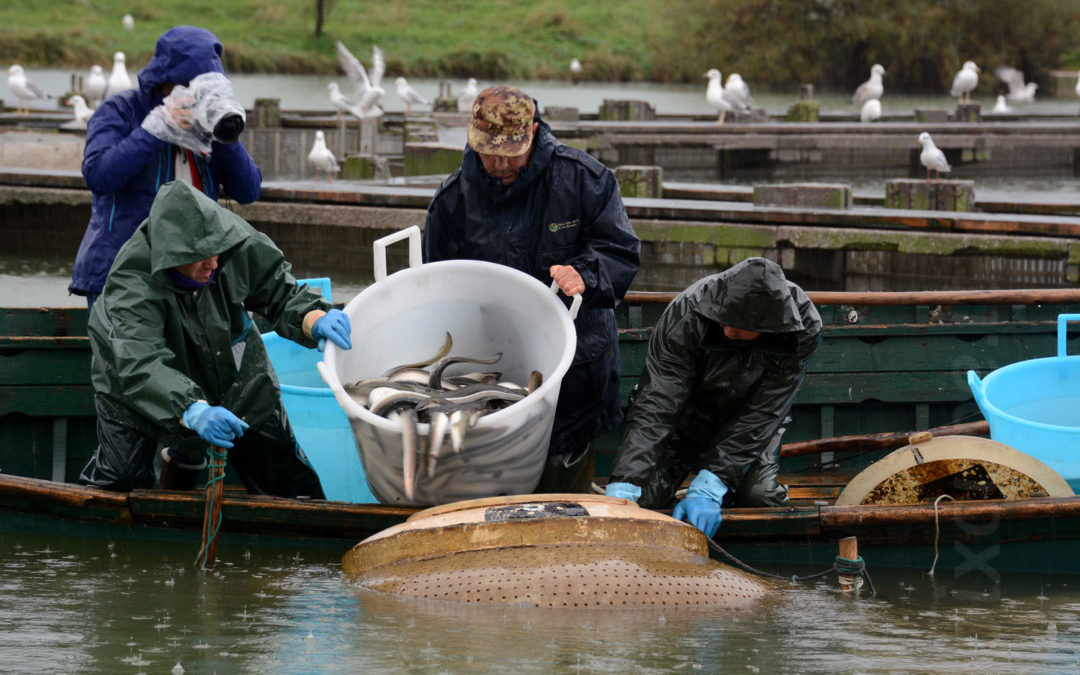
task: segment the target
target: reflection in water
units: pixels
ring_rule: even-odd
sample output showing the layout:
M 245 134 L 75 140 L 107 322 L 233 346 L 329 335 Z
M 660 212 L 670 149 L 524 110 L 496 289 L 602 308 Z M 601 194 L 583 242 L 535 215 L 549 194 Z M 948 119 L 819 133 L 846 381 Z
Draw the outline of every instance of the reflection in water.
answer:
M 1080 659 L 1080 598 L 1075 577 L 1039 578 L 1003 574 L 997 585 L 978 573 L 929 579 L 923 570 L 900 572 L 872 571 L 880 596 L 855 599 L 839 594 L 834 578 L 808 585 L 783 584 L 778 594 L 746 608 L 701 612 L 621 612 L 488 607 L 400 599 L 356 587 L 339 569 L 340 550 L 311 550 L 222 541 L 218 569 L 206 574 L 191 567 L 198 541 L 182 544 L 4 533 L 0 543 L 0 670 L 18 663 L 18 672 L 166 672 L 179 662 L 188 672 L 659 672 L 1036 672 L 1074 672 Z

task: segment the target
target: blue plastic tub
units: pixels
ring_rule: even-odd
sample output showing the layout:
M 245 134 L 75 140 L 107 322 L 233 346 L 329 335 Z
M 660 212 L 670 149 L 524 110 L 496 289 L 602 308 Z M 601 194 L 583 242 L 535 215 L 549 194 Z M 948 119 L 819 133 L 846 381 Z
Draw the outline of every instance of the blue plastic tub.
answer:
M 348 418 L 319 374 L 316 365 L 323 357 L 317 349 L 308 349 L 273 332 L 262 334 L 265 345 L 281 386 L 283 403 L 298 442 L 316 471 L 328 499 L 356 503 L 377 503 L 369 488 L 363 467 L 358 454 Z M 330 280 L 326 278 L 299 280 L 313 287 L 320 287 L 326 300 L 331 300 Z
M 1080 321 L 1080 314 L 1063 314 L 1058 316 L 1057 339 L 1057 356 L 1023 361 L 1005 366 L 990 373 L 981 381 L 974 371 L 968 370 L 968 382 L 979 407 L 990 426 L 991 438 L 1041 460 L 1065 479 L 1074 490 L 1080 490 L 1080 356 L 1068 356 L 1066 352 L 1066 327 L 1068 321 Z

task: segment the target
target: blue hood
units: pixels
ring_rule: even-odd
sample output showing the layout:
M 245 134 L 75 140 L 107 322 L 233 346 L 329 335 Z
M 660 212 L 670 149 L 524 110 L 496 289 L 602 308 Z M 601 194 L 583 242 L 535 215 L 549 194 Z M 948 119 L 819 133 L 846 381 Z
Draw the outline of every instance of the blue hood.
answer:
M 189 26 L 178 26 L 167 31 L 158 40 L 153 58 L 138 74 L 139 88 L 144 95 L 155 101 L 160 101 L 161 97 L 158 87 L 168 82 L 185 86 L 197 75 L 208 72 L 225 73 L 221 60 L 222 45 L 215 35 L 206 29 Z

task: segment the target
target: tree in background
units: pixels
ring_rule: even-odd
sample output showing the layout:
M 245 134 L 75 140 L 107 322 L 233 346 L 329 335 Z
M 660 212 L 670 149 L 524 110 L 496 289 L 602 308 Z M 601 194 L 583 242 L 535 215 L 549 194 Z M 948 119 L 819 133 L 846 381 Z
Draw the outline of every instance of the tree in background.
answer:
M 693 40 L 701 45 L 701 67 L 719 67 L 724 72 L 740 72 L 748 81 L 761 82 L 764 88 L 782 88 L 810 82 L 823 89 L 848 90 L 866 79 L 871 64 L 880 63 L 887 67 L 886 90 L 938 92 L 947 90 L 953 76 L 965 60 L 974 60 L 989 74 L 995 66 L 1009 65 L 1023 70 L 1028 80 L 1046 81 L 1050 70 L 1067 64 L 1059 63 L 1080 33 L 1080 3 L 1054 0 L 802 0 L 786 2 L 774 0 L 711 0 Z
M 315 32 L 315 37 L 322 37 L 323 33 L 323 28 L 326 15 L 328 15 L 336 0 L 315 0 L 316 17 Z

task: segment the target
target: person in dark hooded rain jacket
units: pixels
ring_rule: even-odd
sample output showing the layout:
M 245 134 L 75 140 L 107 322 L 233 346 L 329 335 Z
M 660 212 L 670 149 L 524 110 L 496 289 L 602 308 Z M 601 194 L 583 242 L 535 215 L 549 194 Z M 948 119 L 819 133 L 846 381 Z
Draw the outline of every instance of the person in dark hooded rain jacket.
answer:
M 155 480 L 153 465 L 157 449 L 163 446 L 160 486 L 169 489 L 193 489 L 208 446 L 228 447 L 227 457 L 250 492 L 284 496 L 324 497 L 319 481 L 295 439 L 281 402 L 280 389 L 258 330 L 253 325 L 249 312 L 258 312 L 282 335 L 307 347 L 324 346 L 327 338 L 343 349 L 352 348 L 348 316 L 330 306 L 317 291 L 297 284 L 280 250 L 264 235 L 187 183 L 173 181 L 160 188 L 147 217 L 118 254 L 101 295 L 90 311 L 89 326 L 99 446 L 79 478 L 81 483 L 118 491 L 152 487 Z
M 779 265 L 763 258 L 750 258 L 721 273 L 697 281 L 676 297 L 658 320 L 649 343 L 641 378 L 634 392 L 621 443 L 616 453 L 606 495 L 630 499 L 650 508 L 669 507 L 676 490 L 691 472 L 697 472 L 685 498 L 675 506 L 674 516 L 688 521 L 712 537 L 719 526 L 724 495 L 731 491 L 738 506 L 782 506 L 788 503 L 786 487 L 777 483 L 778 453 L 783 425 L 810 361 L 821 341 L 821 319 L 815 306 L 802 289 L 786 279 Z
M 563 378 L 553 424 L 548 460 L 536 492 L 589 492 L 593 465 L 592 440 L 621 423 L 622 408 L 619 396 L 619 357 L 614 308 L 622 299 L 640 266 L 640 243 L 629 222 L 614 174 L 590 155 L 559 143 L 536 111 L 536 101 L 520 90 L 502 86 L 483 90 L 474 101 L 462 165 L 443 182 L 429 206 L 424 236 L 424 262 L 454 259 L 484 260 L 518 269 L 549 285 L 554 279 L 566 295 L 582 294 L 582 304 L 576 319 L 577 347 L 570 369 Z
M 147 215 L 156 192 L 166 182 L 177 179 L 195 184 L 212 199 L 217 200 L 223 187 L 228 196 L 240 203 L 249 203 L 259 199 L 262 175 L 240 141 L 232 144 L 213 143 L 210 157 L 202 157 L 155 137 L 142 127 L 144 119 L 177 84 L 187 86 L 193 77 L 208 72 L 225 73 L 221 62 L 222 44 L 209 30 L 188 26 L 179 26 L 166 31 L 158 40 L 154 56 L 138 76 L 138 88 L 110 95 L 98 108 L 88 124 L 82 171 L 87 184 L 93 193 L 91 217 L 76 256 L 69 292 L 87 297 L 90 306 L 101 292 L 109 269 L 117 252 Z

